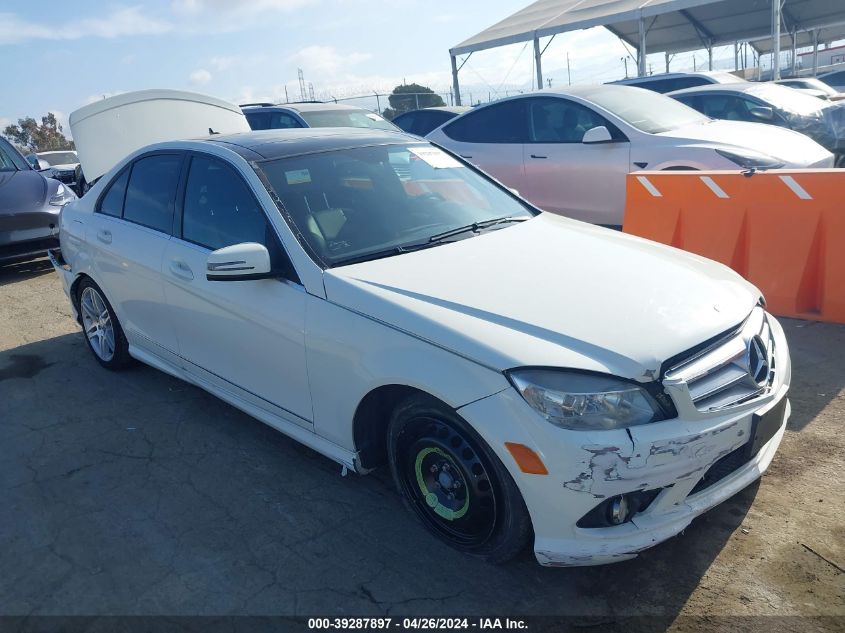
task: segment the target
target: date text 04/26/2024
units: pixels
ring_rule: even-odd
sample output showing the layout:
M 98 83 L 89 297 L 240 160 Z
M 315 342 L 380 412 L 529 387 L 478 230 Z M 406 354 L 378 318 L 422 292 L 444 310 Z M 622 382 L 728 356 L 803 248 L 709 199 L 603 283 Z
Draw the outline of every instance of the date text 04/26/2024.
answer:
M 522 630 L 527 629 L 527 623 L 523 619 L 500 618 L 452 618 L 434 617 L 430 618 L 422 617 L 405 618 L 375 617 L 359 617 L 355 618 L 308 618 L 308 628 L 312 630 L 366 630 L 370 631 L 395 629 L 406 630 L 444 630 L 448 629 L 461 630 Z

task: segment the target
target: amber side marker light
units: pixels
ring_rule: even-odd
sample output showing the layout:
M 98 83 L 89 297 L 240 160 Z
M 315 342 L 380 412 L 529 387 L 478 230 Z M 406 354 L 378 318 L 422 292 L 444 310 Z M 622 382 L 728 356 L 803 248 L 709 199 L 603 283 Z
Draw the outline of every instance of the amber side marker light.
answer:
M 519 443 L 505 442 L 505 446 L 511 454 L 522 472 L 529 474 L 544 475 L 549 475 L 548 471 L 540 458 L 531 448 Z

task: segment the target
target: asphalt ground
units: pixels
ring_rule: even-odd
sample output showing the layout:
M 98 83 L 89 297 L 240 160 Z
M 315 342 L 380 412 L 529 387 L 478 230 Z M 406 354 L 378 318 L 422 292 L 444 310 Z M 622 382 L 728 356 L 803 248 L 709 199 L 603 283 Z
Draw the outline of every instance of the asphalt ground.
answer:
M 845 326 L 783 319 L 793 358 L 792 416 L 781 448 L 764 479 L 697 519 L 683 534 L 647 551 L 634 560 L 605 567 L 542 569 L 529 552 L 506 566 L 492 566 L 456 552 L 434 540 L 402 506 L 386 472 L 340 477 L 340 467 L 199 389 L 143 365 L 117 374 L 102 369 L 89 353 L 56 276 L 45 259 L 0 268 L 0 627 L 50 625 L 50 616 L 177 616 L 367 616 L 386 615 L 543 616 L 537 623 L 561 622 L 578 627 L 623 625 L 626 630 L 692 630 L 726 626 L 734 630 L 842 630 L 845 626 L 845 489 Z

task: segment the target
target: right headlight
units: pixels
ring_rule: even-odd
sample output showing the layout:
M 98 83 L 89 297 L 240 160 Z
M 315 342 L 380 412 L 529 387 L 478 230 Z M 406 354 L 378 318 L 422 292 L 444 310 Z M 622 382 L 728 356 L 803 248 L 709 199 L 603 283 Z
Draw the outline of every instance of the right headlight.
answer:
M 648 391 L 634 383 L 611 376 L 552 369 L 525 368 L 512 370 L 507 374 L 511 382 L 528 404 L 552 424 L 562 428 L 576 430 L 605 430 L 625 428 L 665 419 L 661 408 Z
M 746 169 L 757 169 L 761 170 L 770 169 L 778 169 L 784 167 L 784 163 L 773 157 L 752 150 L 744 149 L 740 152 L 735 152 L 717 148 L 714 150 L 723 157 Z

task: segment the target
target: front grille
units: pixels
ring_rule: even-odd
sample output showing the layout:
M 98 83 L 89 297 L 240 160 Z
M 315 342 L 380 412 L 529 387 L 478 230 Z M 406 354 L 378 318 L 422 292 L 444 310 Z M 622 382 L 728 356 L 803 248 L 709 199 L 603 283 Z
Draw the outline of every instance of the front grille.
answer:
M 733 473 L 749 461 L 750 457 L 748 444 L 746 444 L 736 449 L 718 460 L 707 470 L 702 478 L 691 491 L 688 496 L 691 496 L 712 486 Z
M 765 311 L 758 307 L 753 311 L 744 325 L 737 334 L 700 351 L 665 372 L 664 382 L 666 386 L 684 384 L 696 409 L 700 411 L 713 411 L 736 405 L 768 392 L 775 380 L 775 344 Z

